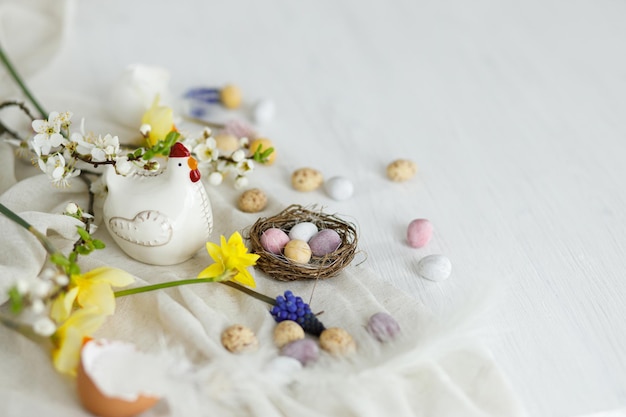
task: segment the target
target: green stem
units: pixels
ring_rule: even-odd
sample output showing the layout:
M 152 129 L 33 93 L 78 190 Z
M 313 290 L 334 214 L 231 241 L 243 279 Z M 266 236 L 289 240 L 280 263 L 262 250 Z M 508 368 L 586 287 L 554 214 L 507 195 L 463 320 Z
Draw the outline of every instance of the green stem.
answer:
M 272 298 L 257 292 L 241 285 L 233 281 L 221 281 L 219 282 L 230 287 L 236 289 L 249 295 L 255 298 L 260 301 L 262 301 L 273 306 L 276 305 L 276 301 Z
M 39 242 L 43 245 L 46 251 L 51 255 L 60 254 L 60 253 L 46 236 L 40 232 L 18 215 L 14 212 L 4 205 L 0 203 L 0 213 L 4 214 L 8 218 L 27 230 L 37 238 Z
M 172 281 L 156 284 L 138 287 L 114 292 L 115 298 L 120 297 L 163 289 L 166 288 L 180 286 L 184 285 L 206 283 L 212 282 L 216 282 L 222 277 L 215 277 L 211 278 L 197 278 L 180 280 L 176 281 Z
M 275 300 L 232 281 L 226 280 L 224 276 L 222 276 L 207 278 L 196 278 L 172 281 L 133 288 L 114 292 L 115 298 L 136 294 L 148 292 L 161 289 L 192 284 L 218 282 L 245 293 L 259 300 L 267 303 L 271 305 L 275 305 Z
M 3 49 L 0 45 L 0 59 L 16 83 L 18 84 L 22 91 L 37 110 L 40 114 L 43 119 L 47 118 L 47 113 L 32 94 L 19 75 L 14 67 L 5 54 Z

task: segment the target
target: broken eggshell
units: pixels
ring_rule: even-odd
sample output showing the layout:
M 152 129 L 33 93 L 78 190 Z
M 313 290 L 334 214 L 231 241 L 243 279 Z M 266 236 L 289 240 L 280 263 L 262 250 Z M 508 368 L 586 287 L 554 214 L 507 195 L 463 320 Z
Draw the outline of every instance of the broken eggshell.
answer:
M 129 343 L 99 340 L 100 341 L 91 340 L 84 345 L 81 351 L 81 358 L 77 374 L 76 384 L 79 398 L 83 406 L 90 412 L 101 417 L 132 417 L 152 407 L 159 401 L 159 397 L 133 385 L 139 379 L 132 363 L 137 366 L 148 358 Z M 143 380 L 147 382 L 151 379 L 147 375 Z

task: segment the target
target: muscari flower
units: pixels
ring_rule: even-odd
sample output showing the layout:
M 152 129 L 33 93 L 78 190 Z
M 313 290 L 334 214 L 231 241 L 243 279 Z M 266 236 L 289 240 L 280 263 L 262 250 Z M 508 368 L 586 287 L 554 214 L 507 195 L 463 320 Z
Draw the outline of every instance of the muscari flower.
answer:
M 248 253 L 248 249 L 243 242 L 242 236 L 238 232 L 234 232 L 227 241 L 225 237 L 221 235 L 221 246 L 210 242 L 205 243 L 209 255 L 216 262 L 199 273 L 198 278 L 210 278 L 223 277 L 222 281 L 231 280 L 253 288 L 257 285 L 247 268 L 255 264 L 260 255 Z

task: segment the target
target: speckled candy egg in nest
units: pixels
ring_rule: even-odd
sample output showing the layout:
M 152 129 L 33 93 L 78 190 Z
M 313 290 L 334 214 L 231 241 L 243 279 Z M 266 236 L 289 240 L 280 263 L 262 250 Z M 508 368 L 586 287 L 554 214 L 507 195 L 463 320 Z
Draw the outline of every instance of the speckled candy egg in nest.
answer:
M 357 234 L 355 225 L 335 216 L 311 209 L 306 209 L 299 205 L 292 205 L 276 215 L 268 218 L 260 218 L 251 226 L 247 234 L 250 244 L 251 251 L 261 256 L 256 262 L 256 267 L 277 280 L 285 281 L 329 278 L 338 275 L 354 258 L 357 245 Z M 320 231 L 331 230 L 338 236 L 339 243 L 332 246 L 332 251 L 321 256 L 313 255 L 307 263 L 300 263 L 292 261 L 282 253 L 272 253 L 264 248 L 261 242 L 261 237 L 266 230 L 273 228 L 277 228 L 288 234 L 293 227 L 304 222 L 314 223 Z M 330 231 L 325 233 L 331 235 Z

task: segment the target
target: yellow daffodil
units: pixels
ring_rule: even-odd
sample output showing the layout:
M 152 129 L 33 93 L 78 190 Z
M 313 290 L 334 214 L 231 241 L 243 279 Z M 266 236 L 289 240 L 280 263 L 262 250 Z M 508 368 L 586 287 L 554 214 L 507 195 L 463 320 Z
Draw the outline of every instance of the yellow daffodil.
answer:
M 122 270 L 109 267 L 100 267 L 83 274 L 72 276 L 70 289 L 63 295 L 56 298 L 51 309 L 51 316 L 57 323 L 61 323 L 68 318 L 76 301 L 78 305 L 84 308 L 95 308 L 100 313 L 106 315 L 114 314 L 115 306 L 115 297 L 111 287 L 122 287 L 131 284 L 134 280 L 130 274 Z
M 80 352 L 84 339 L 94 333 L 103 323 L 107 315 L 103 314 L 95 307 L 76 310 L 69 317 L 56 331 L 52 338 L 55 345 L 52 353 L 53 363 L 56 370 L 65 374 L 75 375 L 80 356 Z
M 52 319 L 61 324 L 52 338 L 55 343 L 55 348 L 52 353 L 54 366 L 59 372 L 74 374 L 78 363 L 80 350 L 84 338 L 92 335 L 102 324 L 107 317 L 115 312 L 115 298 L 112 287 L 120 287 L 129 285 L 134 281 L 133 276 L 122 270 L 109 267 L 100 267 L 83 274 L 72 276 L 69 290 L 64 294 L 58 296 L 53 303 L 50 314 Z M 76 303 L 80 308 L 73 310 Z
M 142 118 L 142 124 L 151 126 L 150 127 L 147 139 L 150 146 L 154 146 L 159 140 L 165 139 L 168 133 L 176 129 L 173 120 L 173 110 L 166 106 L 159 105 L 159 96 L 157 95 L 151 106 L 144 114 Z
M 230 236 L 227 242 L 225 237 L 221 235 L 221 246 L 210 242 L 206 242 L 206 247 L 209 254 L 215 262 L 198 274 L 198 278 L 211 278 L 224 277 L 223 281 L 229 279 L 254 288 L 256 284 L 252 276 L 247 268 L 255 264 L 260 255 L 250 254 L 243 242 L 242 236 L 237 231 Z

